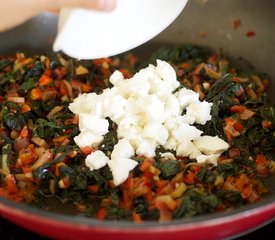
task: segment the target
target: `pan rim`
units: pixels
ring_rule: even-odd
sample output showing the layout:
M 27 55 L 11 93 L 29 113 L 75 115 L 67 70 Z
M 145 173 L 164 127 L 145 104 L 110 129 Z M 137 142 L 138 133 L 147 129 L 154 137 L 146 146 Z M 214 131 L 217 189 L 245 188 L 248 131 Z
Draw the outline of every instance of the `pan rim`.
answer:
M 148 221 L 143 222 L 138 224 L 130 221 L 120 221 L 107 220 L 101 221 L 94 218 L 90 218 L 82 216 L 74 215 L 68 215 L 60 213 L 52 212 L 37 208 L 31 206 L 24 203 L 18 203 L 0 196 L 0 215 L 8 209 L 16 214 L 30 214 L 34 217 L 37 217 L 42 220 L 48 219 L 52 219 L 69 224 L 73 224 L 77 227 L 84 225 L 97 227 L 106 229 L 105 228 L 107 225 L 109 230 L 114 229 L 125 230 L 125 229 L 129 230 L 130 229 L 135 230 L 139 229 L 148 230 L 152 229 L 156 230 L 165 226 L 172 226 L 176 228 L 180 227 L 181 228 L 185 226 L 189 227 L 195 224 L 210 225 L 217 224 L 216 221 L 227 221 L 233 218 L 238 218 L 243 216 L 241 215 L 255 215 L 262 211 L 267 210 L 265 209 L 273 210 L 275 215 L 275 196 L 271 195 L 256 203 L 250 204 L 224 212 L 219 212 L 206 214 L 189 218 L 175 219 L 168 222 Z

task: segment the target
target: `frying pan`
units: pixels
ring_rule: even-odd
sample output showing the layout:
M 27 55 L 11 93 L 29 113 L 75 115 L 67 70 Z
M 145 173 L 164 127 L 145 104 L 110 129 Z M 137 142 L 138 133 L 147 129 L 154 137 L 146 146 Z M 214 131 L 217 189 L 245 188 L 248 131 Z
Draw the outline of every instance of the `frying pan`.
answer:
M 0 198 L 0 215 L 24 227 L 47 236 L 62 239 L 155 239 L 188 239 L 192 238 L 201 239 L 212 239 L 233 237 L 244 233 L 250 230 L 261 226 L 275 219 L 275 177 L 270 177 L 264 181 L 271 192 L 263 201 L 227 212 L 210 214 L 189 219 L 176 220 L 166 223 L 149 222 L 138 224 L 127 222 L 100 221 L 58 213 L 48 212 L 32 208 L 23 204 L 17 204 L 6 199 Z M 272 29 L 275 18 L 273 12 L 275 8 L 275 1 L 271 0 L 190 0 L 183 12 L 174 23 L 158 36 L 149 42 L 134 50 L 141 57 L 145 57 L 159 46 L 177 43 L 193 43 L 207 46 L 216 50 L 222 48 L 228 55 L 234 64 L 244 68 L 254 68 L 270 75 L 271 79 L 275 79 L 275 51 L 274 47 L 275 39 L 275 33 Z M 45 13 L 35 18 L 23 25 L 4 33 L 0 33 L 0 55 L 12 54 L 19 50 L 28 54 L 43 53 L 51 50 L 53 40 L 56 34 L 56 16 Z M 241 20 L 241 26 L 236 29 L 232 28 L 232 21 L 237 19 Z M 274 83 L 270 90 L 270 99 L 275 103 L 275 95 L 271 94 L 274 90 Z M 256 35 L 252 37 L 247 37 L 246 33 L 253 31 Z

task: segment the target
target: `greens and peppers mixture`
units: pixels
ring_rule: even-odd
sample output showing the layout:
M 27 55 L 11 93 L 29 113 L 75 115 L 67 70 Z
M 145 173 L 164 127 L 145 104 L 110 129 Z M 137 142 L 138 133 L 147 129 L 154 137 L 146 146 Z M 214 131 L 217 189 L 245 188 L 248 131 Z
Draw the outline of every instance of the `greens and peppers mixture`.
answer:
M 175 160 L 163 156 L 164 148 L 158 147 L 155 159 L 135 156 L 139 164 L 130 174 L 127 180 L 117 188 L 113 183 L 112 174 L 107 166 L 99 170 L 91 171 L 85 165 L 85 156 L 96 150 L 89 147 L 79 149 L 72 139 L 79 134 L 78 119 L 68 108 L 69 103 L 81 93 L 94 91 L 99 93 L 105 88 L 110 86 L 109 77 L 116 70 L 120 70 L 127 79 L 143 66 L 138 61 L 135 55 L 127 54 L 123 56 L 89 61 L 78 61 L 59 54 L 26 57 L 22 52 L 13 57 L 0 58 L 0 195 L 18 202 L 24 202 L 47 209 L 47 199 L 54 197 L 64 203 L 70 201 L 78 212 L 97 219 L 126 220 L 138 222 L 149 220 L 167 221 L 173 219 L 196 216 L 207 213 L 223 211 L 261 200 L 268 191 L 262 182 L 262 178 L 275 173 L 275 107 L 267 102 L 266 91 L 270 82 L 267 75 L 242 71 L 229 65 L 228 61 L 221 52 L 213 53 L 207 48 L 190 45 L 170 48 L 162 48 L 153 55 L 144 66 L 158 58 L 167 61 L 173 65 L 182 86 L 198 91 L 201 100 L 206 100 L 213 103 L 211 114 L 213 119 L 204 125 L 195 126 L 206 134 L 221 137 L 230 144 L 229 150 L 220 157 L 216 167 L 209 164 L 199 164 L 193 159 L 179 157 Z M 116 126 L 111 123 L 110 131 L 98 149 L 109 155 L 117 141 Z

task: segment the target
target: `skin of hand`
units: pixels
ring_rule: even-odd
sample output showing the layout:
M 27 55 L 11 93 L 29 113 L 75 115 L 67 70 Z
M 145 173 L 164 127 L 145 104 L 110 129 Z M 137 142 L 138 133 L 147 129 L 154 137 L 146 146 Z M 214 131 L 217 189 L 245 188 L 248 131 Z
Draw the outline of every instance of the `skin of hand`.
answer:
M 110 11 L 114 9 L 116 5 L 116 0 L 0 0 L 0 31 L 4 31 L 15 26 L 20 24 L 35 16 L 44 11 L 59 11 L 60 8 L 65 7 L 77 7 L 91 9 L 99 11 Z

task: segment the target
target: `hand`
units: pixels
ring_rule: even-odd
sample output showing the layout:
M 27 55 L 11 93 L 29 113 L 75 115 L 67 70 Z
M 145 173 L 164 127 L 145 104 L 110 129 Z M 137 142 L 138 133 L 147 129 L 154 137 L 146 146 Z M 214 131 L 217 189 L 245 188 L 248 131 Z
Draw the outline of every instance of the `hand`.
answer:
M 46 10 L 55 11 L 59 11 L 60 8 L 65 7 L 78 7 L 96 10 L 101 11 L 110 11 L 114 9 L 116 5 L 116 0 L 0 0 L 0 31 L 6 30 L 20 24 Z

